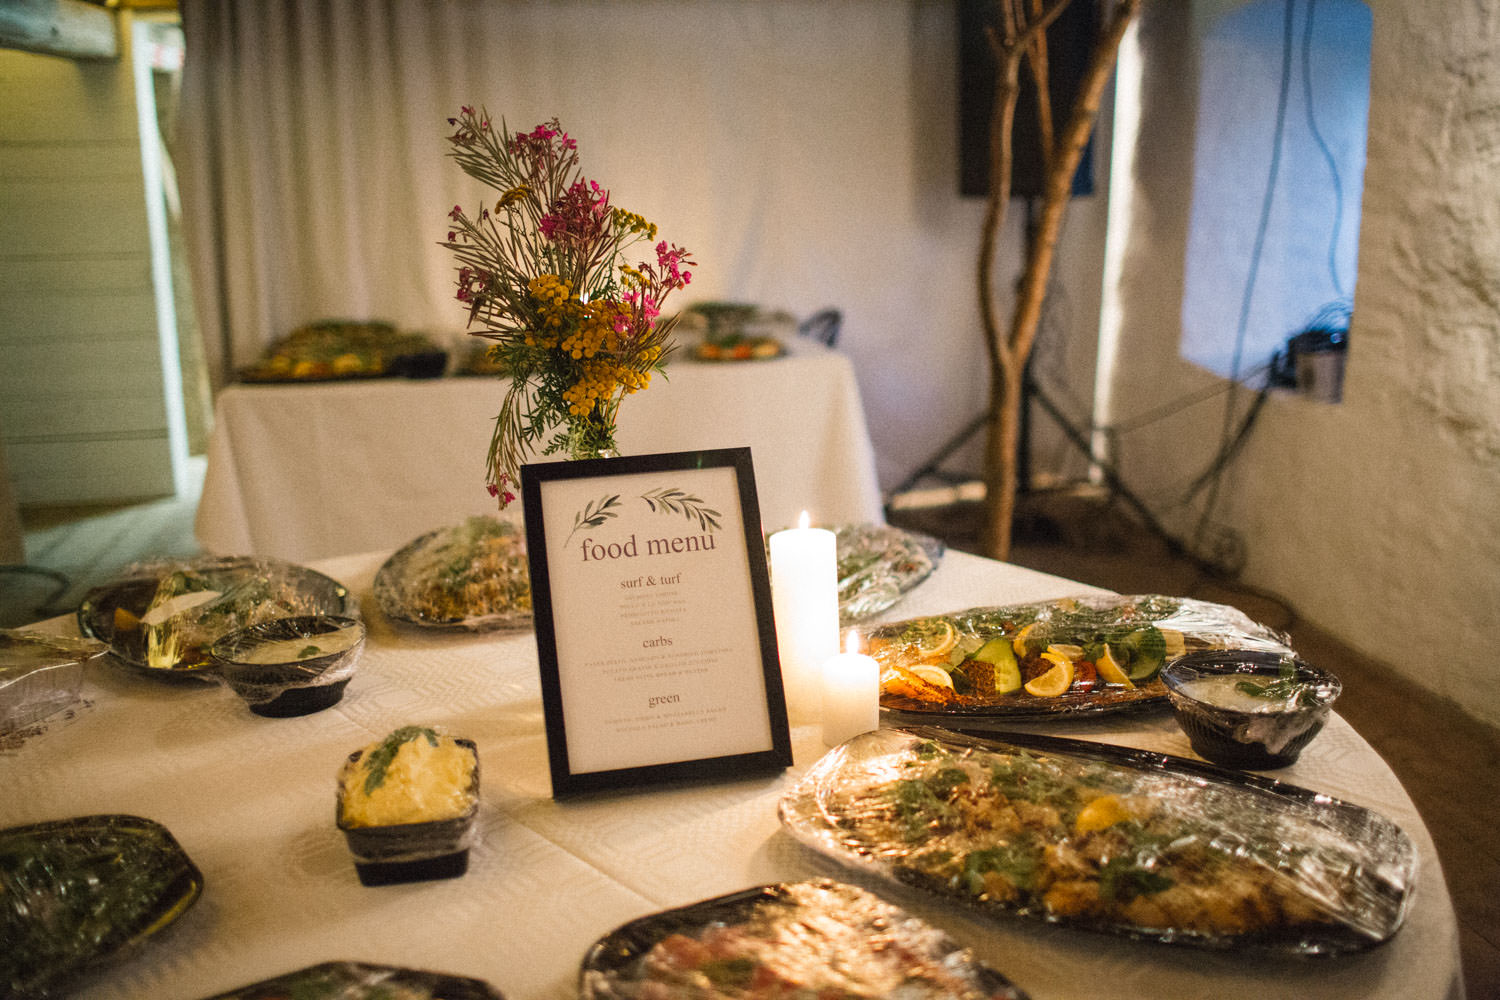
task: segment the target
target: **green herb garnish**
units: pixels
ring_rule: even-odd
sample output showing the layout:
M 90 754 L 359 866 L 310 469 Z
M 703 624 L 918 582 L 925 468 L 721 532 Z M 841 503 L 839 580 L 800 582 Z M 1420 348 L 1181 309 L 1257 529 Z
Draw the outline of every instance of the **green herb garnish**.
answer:
M 950 821 L 954 815 L 954 810 L 947 800 L 955 788 L 969 781 L 968 775 L 959 768 L 949 766 L 926 778 L 901 779 L 892 786 L 892 803 L 907 840 L 914 841 L 922 839 L 931 825 Z
M 309 644 L 301 649 L 298 654 L 298 658 L 300 659 L 318 655 L 322 652 L 319 646 L 315 644 Z
M 1000 875 L 1018 888 L 1027 889 L 1032 887 L 1041 860 L 1039 846 L 1019 843 L 1006 843 L 972 852 L 965 858 L 962 872 L 954 877 L 955 884 L 969 895 L 980 895 L 986 891 L 985 874 L 993 872 Z
M 1270 700 L 1275 699 L 1285 699 L 1294 704 L 1300 705 L 1310 700 L 1313 696 L 1312 687 L 1296 679 L 1296 668 L 1292 663 L 1284 662 L 1279 667 L 1277 680 L 1262 682 L 1247 679 L 1238 681 L 1235 685 L 1236 690 L 1248 696 Z
M 384 781 L 388 768 L 403 744 L 424 736 L 433 748 L 438 747 L 438 736 L 434 729 L 424 727 L 406 726 L 393 731 L 366 757 L 367 775 L 363 786 L 365 795 L 371 795 Z
M 1174 884 L 1172 879 L 1156 871 L 1138 866 L 1128 857 L 1115 857 L 1105 864 L 1100 874 L 1100 897 L 1109 902 L 1127 902 L 1139 896 L 1153 894 L 1166 890 Z

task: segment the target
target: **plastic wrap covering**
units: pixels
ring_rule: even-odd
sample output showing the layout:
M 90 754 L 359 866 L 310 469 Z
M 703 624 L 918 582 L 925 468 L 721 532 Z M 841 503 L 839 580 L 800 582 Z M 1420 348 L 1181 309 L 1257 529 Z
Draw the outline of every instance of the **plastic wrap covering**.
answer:
M 942 557 L 945 545 L 937 539 L 878 524 L 854 524 L 835 527 L 840 618 L 841 626 L 846 626 L 869 618 L 893 606 L 908 592 L 931 575 Z
M 1414 887 L 1417 854 L 1404 832 L 1380 815 L 1306 790 L 1181 759 L 1100 744 L 1033 736 L 983 740 L 934 729 L 884 730 L 857 737 L 826 755 L 780 803 L 781 822 L 795 837 L 840 861 L 984 911 L 1173 943 L 1331 955 L 1370 947 L 1394 935 L 1403 922 Z
M 652 1000 L 669 997 L 714 998 L 809 997 L 846 999 L 899 997 L 906 1000 L 927 998 L 1025 1000 L 1025 995 L 941 931 L 864 890 L 829 880 L 762 886 L 632 921 L 599 941 L 583 959 L 579 994 L 582 1000 Z
M 424 534 L 394 553 L 377 572 L 374 592 L 383 612 L 393 619 L 424 627 L 481 631 L 532 627 L 532 603 L 525 538 L 515 524 L 487 516 L 474 516 L 461 523 Z
M 0 736 L 9 735 L 36 724 L 79 701 L 84 663 L 106 651 L 104 644 L 96 640 L 49 635 L 35 631 L 0 629 Z
M 1322 729 L 1343 686 L 1336 676 L 1291 656 L 1260 651 L 1209 651 L 1184 655 L 1166 666 L 1163 676 L 1177 719 L 1198 754 L 1225 766 L 1265 769 L 1290 765 Z
M 357 616 L 357 604 L 343 585 L 315 571 L 274 559 L 233 557 L 145 562 L 131 566 L 117 580 L 89 592 L 77 611 L 81 631 L 108 644 L 111 652 L 123 662 L 157 676 L 211 675 L 214 663 L 209 650 L 215 640 L 234 631 L 278 618 L 319 614 Z
M 396 730 L 381 741 L 351 753 L 340 770 L 338 785 L 337 826 L 343 831 L 361 880 L 370 885 L 457 876 L 466 872 L 468 852 L 478 837 L 479 765 L 476 745 L 470 740 L 453 738 L 426 727 L 407 726 Z
M 0 830 L 0 962 L 0 996 L 23 998 L 56 996 L 78 976 L 99 962 L 143 943 L 178 918 L 202 894 L 203 878 L 167 830 L 154 822 L 134 816 L 99 815 Z
M 421 333 L 400 331 L 391 323 L 379 321 L 324 320 L 299 327 L 273 344 L 255 365 L 240 372 L 240 378 L 247 382 L 305 382 L 401 375 L 421 378 L 442 376 L 448 356 L 431 338 Z
M 866 631 L 865 648 L 881 665 L 881 705 L 900 714 L 1016 717 L 1118 711 L 1166 701 L 1167 691 L 1157 675 L 1167 659 L 1201 649 L 1246 649 L 1291 654 L 1287 638 L 1228 606 L 1193 599 L 1151 595 L 1087 595 L 999 607 L 983 607 L 880 625 Z
M 214 996 L 208 1000 L 379 1000 L 504 1000 L 499 992 L 484 981 L 417 970 L 355 962 L 328 962 L 303 969 Z
M 209 650 L 219 667 L 221 678 L 255 711 L 303 715 L 299 709 L 313 710 L 336 702 L 353 674 L 365 643 L 365 627 L 360 620 L 338 616 L 314 615 L 272 619 L 229 634 L 215 641 Z

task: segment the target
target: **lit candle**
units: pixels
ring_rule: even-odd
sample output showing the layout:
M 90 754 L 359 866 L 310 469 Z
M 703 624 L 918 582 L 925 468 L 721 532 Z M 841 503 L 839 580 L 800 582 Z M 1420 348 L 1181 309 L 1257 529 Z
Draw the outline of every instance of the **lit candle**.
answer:
M 823 736 L 826 746 L 836 746 L 856 735 L 879 728 L 879 666 L 874 659 L 859 652 L 858 634 L 852 629 L 846 635 L 845 651 L 827 660 L 822 669 Z
M 804 510 L 795 529 L 786 529 L 770 536 L 769 545 L 773 614 L 789 715 L 794 723 L 816 721 L 820 710 L 820 673 L 823 663 L 838 652 L 838 614 L 836 537 L 833 531 L 809 527 L 809 515 Z

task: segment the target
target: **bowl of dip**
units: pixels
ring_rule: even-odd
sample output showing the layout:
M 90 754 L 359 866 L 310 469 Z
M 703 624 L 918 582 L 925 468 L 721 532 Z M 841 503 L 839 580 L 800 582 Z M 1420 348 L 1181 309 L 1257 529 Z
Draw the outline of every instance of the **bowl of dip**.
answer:
M 1175 658 L 1160 673 L 1178 722 L 1196 753 L 1211 762 L 1235 768 L 1263 770 L 1290 766 L 1322 729 L 1342 686 L 1337 677 L 1294 656 L 1264 651 L 1206 650 Z
M 273 619 L 229 633 L 211 644 L 210 653 L 224 682 L 245 701 L 251 712 L 268 717 L 300 716 L 325 709 L 339 702 L 351 678 L 365 642 L 365 627 L 359 619 L 334 615 L 320 614 Z

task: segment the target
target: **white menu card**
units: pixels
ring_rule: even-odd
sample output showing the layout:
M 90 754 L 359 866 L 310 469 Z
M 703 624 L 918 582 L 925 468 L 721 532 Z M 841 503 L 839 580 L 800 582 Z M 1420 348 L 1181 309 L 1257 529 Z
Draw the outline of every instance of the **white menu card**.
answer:
M 768 576 L 748 448 L 526 465 L 522 478 L 536 628 L 554 796 L 621 786 L 697 778 L 737 776 L 791 764 L 790 741 L 772 618 Z

